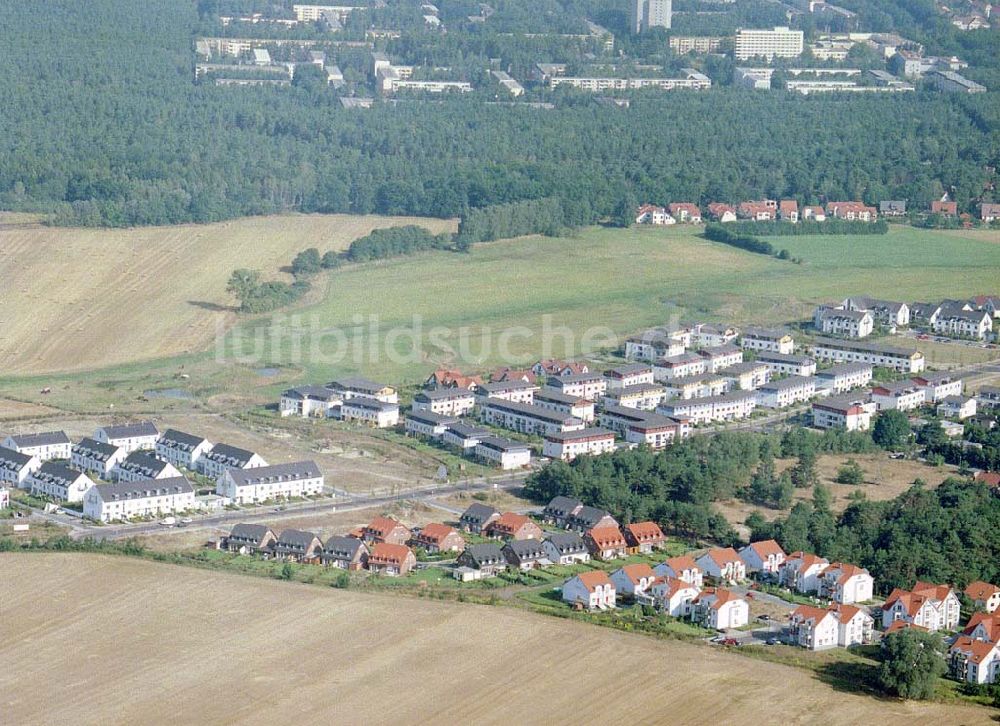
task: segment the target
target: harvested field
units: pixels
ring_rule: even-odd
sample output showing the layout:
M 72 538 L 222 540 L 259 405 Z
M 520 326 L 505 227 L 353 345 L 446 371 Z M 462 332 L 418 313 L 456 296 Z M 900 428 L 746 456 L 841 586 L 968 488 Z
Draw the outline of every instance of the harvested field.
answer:
M 18 616 L 0 619 L 0 689 L 4 721 L 18 724 L 257 723 L 572 723 L 584 712 L 588 721 L 617 723 L 836 724 L 991 723 L 988 709 L 883 701 L 831 688 L 809 672 L 680 642 L 662 641 L 512 610 L 353 593 L 98 556 L 37 554 L 0 557 L 0 578 L 4 583 L 4 611 Z
M 340 249 L 377 227 L 419 224 L 437 232 L 455 229 L 454 221 L 415 218 L 335 215 L 299 215 L 250 218 L 215 224 L 117 230 L 48 228 L 38 225 L 0 225 L 0 279 L 5 280 L 0 301 L 0 324 L 6 336 L 0 352 L 0 364 L 7 374 L 36 373 L 84 369 L 182 354 L 207 348 L 219 326 L 227 326 L 236 320 L 225 287 L 231 271 L 236 267 L 260 268 L 265 278 L 286 277 L 279 269 L 290 264 L 293 255 L 305 248 Z

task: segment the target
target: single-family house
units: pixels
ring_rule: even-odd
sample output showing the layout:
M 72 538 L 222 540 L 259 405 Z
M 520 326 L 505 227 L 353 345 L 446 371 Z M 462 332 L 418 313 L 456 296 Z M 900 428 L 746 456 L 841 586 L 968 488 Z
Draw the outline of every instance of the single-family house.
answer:
M 692 203 L 682 202 L 677 202 L 668 204 L 668 209 L 671 216 L 677 221 L 681 223 L 698 224 L 702 223 L 702 216 L 700 208 L 696 205 Z
M 542 539 L 543 535 L 541 528 L 526 516 L 512 512 L 505 512 L 486 526 L 483 531 L 484 536 L 505 540 Z
M 414 534 L 410 542 L 412 547 L 422 549 L 431 554 L 446 552 L 461 552 L 465 547 L 465 540 L 457 530 L 450 526 L 440 523 L 429 523 Z
M 410 539 L 410 530 L 400 522 L 388 517 L 377 516 L 362 528 L 362 538 L 366 543 L 373 544 L 383 542 L 402 545 Z
M 500 546 L 492 543 L 468 545 L 455 561 L 457 566 L 471 569 L 477 574 L 473 579 L 480 579 L 484 577 L 492 577 L 507 569 L 508 562 Z
M 739 555 L 744 564 L 747 573 L 762 573 L 766 575 L 776 577 L 786 558 L 786 554 L 779 544 L 772 538 L 751 543 L 739 550 Z
M 666 208 L 649 204 L 643 204 L 638 208 L 635 220 L 635 224 L 648 224 L 660 226 L 676 224 L 676 219 L 667 212 Z
M 670 577 L 658 576 L 644 592 L 638 594 L 636 599 L 640 604 L 649 605 L 664 613 L 677 618 L 690 616 L 693 600 L 699 595 L 700 589 L 685 581 Z
M 725 223 L 734 222 L 738 219 L 736 211 L 732 206 L 722 203 L 710 203 L 707 208 L 710 216 L 715 220 L 721 223 Z
M 562 587 L 562 600 L 575 607 L 590 610 L 599 610 L 614 609 L 616 605 L 616 593 L 614 585 L 606 573 L 600 570 L 581 573 L 567 580 Z
M 910 591 L 897 588 L 892 591 L 882 607 L 882 628 L 888 628 L 895 620 L 903 620 L 926 628 L 932 632 L 940 630 L 953 630 L 957 628 L 960 616 L 960 602 L 951 586 L 943 584 L 939 585 L 918 581 Z
M 829 599 L 840 604 L 852 604 L 871 600 L 874 593 L 874 581 L 868 570 L 852 564 L 838 562 L 834 562 L 820 572 L 818 578 L 818 597 Z
M 734 583 L 746 580 L 746 565 L 735 550 L 729 546 L 725 548 L 712 548 L 694 561 L 703 572 L 719 581 Z
M 627 543 L 623 535 L 617 526 L 603 526 L 590 529 L 585 533 L 584 538 L 593 557 L 604 560 L 609 560 L 625 556 L 627 552 Z
M 822 206 L 809 205 L 802 208 L 802 220 L 810 220 L 816 222 L 822 222 L 826 221 L 826 213 Z
M 491 523 L 500 517 L 500 512 L 493 507 L 480 503 L 473 503 L 464 511 L 460 517 L 459 522 L 460 527 L 465 531 L 476 534 L 480 534 Z
M 467 375 L 458 370 L 441 368 L 433 372 L 424 383 L 424 387 L 429 390 L 434 390 L 440 388 L 460 388 L 474 391 L 479 386 L 483 384 L 482 376 L 473 375 Z
M 352 571 L 360 571 L 367 566 L 369 549 L 364 541 L 355 537 L 345 536 L 332 536 L 324 543 L 321 560 L 324 565 Z
M 704 572 L 690 555 L 682 555 L 669 558 L 654 568 L 655 573 L 659 576 L 682 580 L 692 585 L 700 590 L 703 586 Z
M 410 548 L 401 544 L 393 544 L 386 542 L 378 542 L 371 549 L 368 556 L 367 567 L 369 571 L 388 576 L 403 576 L 409 573 L 416 564 L 416 557 Z
M 906 215 L 906 200 L 884 200 L 879 202 L 879 213 L 884 217 L 898 217 Z
M 40 461 L 61 460 L 69 460 L 71 456 L 71 441 L 64 431 L 50 431 L 27 434 L 7 435 L 0 446 L 17 451 L 23 454 L 37 457 Z
M 793 223 L 797 223 L 799 219 L 799 213 L 798 202 L 793 199 L 785 199 L 779 201 L 778 213 L 781 220 Z
M 981 684 L 1000 683 L 1000 643 L 970 639 L 966 636 L 959 636 L 951 646 L 949 650 L 949 664 L 952 675 L 959 679 L 970 683 Z
M 589 562 L 591 556 L 586 544 L 580 535 L 574 532 L 555 532 L 547 534 L 542 543 L 548 559 L 554 564 L 566 565 Z
M 566 517 L 565 523 L 565 527 L 576 531 L 582 533 L 595 528 L 613 527 L 616 528 L 620 525 L 607 511 L 594 507 L 584 505 L 577 510 Z
M 1000 219 L 1000 203 L 989 203 L 983 202 L 980 206 L 980 220 L 987 223 L 992 223 Z
M 223 542 L 223 546 L 227 551 L 246 555 L 256 555 L 270 552 L 277 540 L 275 533 L 265 525 L 241 523 L 234 526 Z
M 570 516 L 576 513 L 584 506 L 582 501 L 574 498 L 559 495 L 553 498 L 543 510 L 542 514 L 544 522 L 564 526 Z
M 645 521 L 636 523 L 627 524 L 624 529 L 624 533 L 630 552 L 649 553 L 663 546 L 666 542 L 666 537 L 658 524 L 652 521 Z
M 710 587 L 703 590 L 692 600 L 691 615 L 692 620 L 714 630 L 725 630 L 741 627 L 749 623 L 749 605 L 745 599 L 732 591 L 719 587 Z
M 813 554 L 798 551 L 788 555 L 780 567 L 778 575 L 779 583 L 784 586 L 802 593 L 810 593 L 819 591 L 819 575 L 829 564 L 828 560 Z

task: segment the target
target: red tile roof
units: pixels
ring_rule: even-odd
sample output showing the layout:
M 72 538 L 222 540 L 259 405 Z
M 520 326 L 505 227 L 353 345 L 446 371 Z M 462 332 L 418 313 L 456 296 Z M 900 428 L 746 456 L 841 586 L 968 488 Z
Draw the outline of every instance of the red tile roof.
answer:
M 976 473 L 974 476 L 974 480 L 986 484 L 987 486 L 995 488 L 1000 487 L 1000 472 L 992 472 L 982 471 Z
M 405 527 L 405 525 L 391 518 L 383 517 L 376 517 L 367 525 L 366 530 L 373 532 L 380 536 L 384 536 L 391 532 L 398 527 Z
M 369 564 L 402 564 L 412 552 L 407 546 L 403 545 L 384 543 L 378 543 L 372 549 L 369 555 Z
M 963 632 L 966 635 L 971 635 L 980 624 L 983 627 L 989 640 L 994 641 L 1000 640 L 1000 612 L 996 613 L 989 613 L 977 612 L 973 614 Z
M 423 541 L 439 544 L 452 534 L 456 533 L 455 529 L 447 525 L 439 523 L 430 523 L 423 527 L 420 533 L 416 539 Z
M 729 547 L 725 548 L 713 548 L 706 553 L 717 565 L 722 566 L 732 562 L 742 562 L 734 548 Z
M 643 579 L 651 580 L 656 578 L 655 574 L 652 568 L 647 564 L 640 563 L 625 566 L 620 569 L 633 584 L 639 583 Z
M 774 539 L 770 539 L 751 543 L 749 546 L 760 558 L 765 559 L 772 555 L 779 556 L 786 555 L 780 545 Z
M 587 589 L 592 592 L 599 586 L 604 586 L 613 585 L 606 572 L 599 570 L 594 570 L 582 573 L 577 576 Z
M 617 547 L 622 547 L 626 545 L 625 539 L 620 530 L 616 527 L 607 526 L 605 527 L 595 527 L 586 533 L 598 548 L 605 549 Z
M 973 581 L 965 588 L 964 592 L 971 600 L 986 601 L 1000 591 L 997 586 L 983 581 Z
M 647 521 L 625 525 L 628 531 L 636 541 L 641 543 L 656 542 L 660 542 L 666 539 L 659 525 L 651 521 Z
M 679 573 L 685 570 L 691 570 L 701 572 L 701 569 L 692 557 L 687 555 L 683 555 L 669 558 L 663 563 L 676 573 Z
M 741 596 L 727 589 L 710 587 L 703 590 L 694 600 L 697 601 L 714 597 L 714 601 L 709 607 L 714 610 L 719 609 L 724 604 L 728 602 L 742 600 Z

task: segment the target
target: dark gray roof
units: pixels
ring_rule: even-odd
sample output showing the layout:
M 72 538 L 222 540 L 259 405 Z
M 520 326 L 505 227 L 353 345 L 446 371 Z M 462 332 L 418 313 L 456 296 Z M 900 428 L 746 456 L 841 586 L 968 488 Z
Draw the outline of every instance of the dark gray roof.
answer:
M 175 448 L 187 451 L 191 451 L 208 440 L 203 437 L 194 435 L 173 429 L 168 429 L 159 437 L 159 443 L 171 448 Z
M 142 421 L 119 425 L 114 425 L 102 427 L 98 430 L 104 432 L 108 439 L 130 438 L 152 436 L 158 436 L 159 432 L 155 425 L 150 421 Z
M 479 445 L 491 449 L 502 452 L 530 450 L 530 447 L 526 444 L 495 436 L 484 437 L 479 441 Z
M 0 447 L 0 468 L 17 470 L 21 469 L 29 463 L 33 457 L 19 452 L 13 449 L 8 449 L 4 447 Z
M 575 525 L 584 526 L 589 529 L 595 525 L 605 517 L 611 516 L 609 512 L 595 507 L 584 505 L 577 514 L 571 515 L 570 519 Z
M 873 369 L 873 365 L 869 363 L 857 362 L 852 362 L 848 363 L 844 363 L 832 366 L 829 368 L 816 372 L 816 378 L 834 378 L 838 376 L 849 375 L 860 372 Z
M 460 517 L 460 523 L 476 524 L 480 524 L 486 521 L 495 514 L 499 514 L 498 510 L 491 506 L 479 503 L 472 503 Z
M 264 525 L 244 523 L 241 523 L 234 526 L 230 533 L 230 539 L 259 544 L 268 533 L 271 532 L 270 528 Z
M 184 476 L 154 480 L 143 480 L 131 482 L 122 482 L 107 484 L 98 484 L 96 488 L 104 502 L 119 500 L 139 499 L 154 496 L 185 493 L 193 493 L 193 487 Z
M 226 444 L 216 444 L 210 452 L 206 452 L 205 456 L 210 460 L 225 464 L 228 466 L 243 466 L 254 456 L 254 452 L 246 450 Z
M 303 551 L 309 547 L 317 538 L 315 534 L 310 532 L 292 529 L 287 529 L 282 531 L 277 540 L 275 548 L 277 552 L 283 551 L 294 550 Z
M 596 437 L 610 437 L 614 438 L 614 433 L 610 431 L 597 427 L 592 427 L 575 431 L 563 432 L 555 432 L 544 435 L 547 440 L 561 442 L 585 439 Z
M 576 422 L 580 420 L 570 415 L 532 404 L 523 403 L 501 399 L 489 399 L 481 404 L 485 407 L 503 410 L 515 414 L 527 416 L 554 424 L 564 424 L 568 422 Z
M 249 486 L 277 482 L 311 478 L 323 475 L 316 463 L 310 460 L 296 462 L 286 463 L 246 469 L 229 469 L 228 473 L 237 486 Z
M 603 376 L 598 373 L 580 373 L 563 376 L 552 376 L 547 379 L 547 385 L 557 387 L 584 382 L 594 382 L 603 380 Z
M 73 484 L 79 477 L 87 475 L 62 464 L 52 461 L 47 461 L 42 463 L 41 468 L 31 476 L 37 479 L 57 483 L 61 485 Z
M 146 478 L 154 478 L 165 470 L 169 465 L 167 462 L 157 459 L 151 454 L 145 451 L 139 450 L 131 453 L 117 466 L 122 469 L 131 472 L 141 474 Z
M 70 440 L 64 431 L 49 431 L 29 434 L 19 434 L 10 436 L 13 440 L 16 446 L 20 448 L 27 447 L 47 446 L 70 443 Z
M 479 387 L 480 394 L 487 394 L 508 391 L 523 390 L 537 387 L 532 383 L 518 379 L 504 381 L 485 383 Z
M 815 382 L 813 378 L 800 376 L 790 376 L 790 377 L 770 382 L 761 386 L 759 390 L 763 392 L 770 391 L 779 391 L 797 388 L 810 385 L 815 386 Z
M 421 391 L 414 396 L 415 401 L 449 400 L 457 398 L 465 398 L 474 397 L 474 393 L 468 389 L 458 388 L 437 388 L 439 389 Z
M 88 437 L 83 439 L 72 447 L 73 453 L 82 453 L 87 452 L 88 458 L 96 458 L 103 461 L 107 461 L 112 456 L 119 451 L 119 446 L 98 441 Z
M 606 377 L 620 377 L 642 373 L 651 372 L 652 366 L 648 364 L 640 363 L 629 363 L 605 370 L 603 375 Z
M 366 546 L 363 541 L 354 537 L 342 536 L 332 536 L 325 544 L 323 550 L 325 555 L 333 558 L 350 560 L 354 558 L 359 550 Z
M 784 354 L 768 351 L 758 351 L 756 356 L 758 361 L 799 365 L 815 363 L 814 359 L 808 356 L 789 354 Z
M 766 328 L 754 326 L 749 326 L 742 331 L 741 337 L 748 338 L 753 338 L 769 340 L 777 340 L 787 335 L 792 335 L 790 331 L 782 328 Z
M 491 432 L 487 429 L 466 424 L 461 422 L 455 424 L 449 425 L 447 431 L 461 438 L 482 438 L 491 435 Z
M 470 545 L 466 548 L 459 559 L 464 561 L 467 560 L 479 565 L 502 564 L 506 564 L 506 559 L 499 545 L 492 543 Z
M 812 343 L 812 347 L 828 347 L 839 350 L 850 350 L 870 352 L 893 356 L 909 357 L 918 351 L 914 348 L 904 348 L 876 343 L 871 343 L 855 340 L 844 340 L 818 337 Z M 757 355 L 762 359 L 764 355 Z M 767 354 L 772 356 L 776 354 Z
M 553 498 L 543 510 L 545 514 L 556 516 L 564 516 L 583 506 L 583 502 L 578 499 L 560 495 Z
M 357 397 L 344 401 L 343 407 L 354 407 L 368 410 L 385 411 L 398 410 L 398 404 L 380 401 L 372 398 Z
M 362 377 L 354 376 L 352 377 L 345 377 L 336 379 L 327 384 L 327 388 L 335 390 L 344 390 L 368 393 L 375 393 L 388 386 Z
M 542 559 L 545 555 L 545 551 L 541 542 L 537 540 L 512 540 L 504 546 L 504 554 L 512 554 L 518 561 Z
M 744 361 L 728 367 L 719 371 L 719 375 L 722 377 L 740 376 L 739 375 L 755 371 L 763 367 L 766 368 L 766 364 L 760 361 Z
M 586 552 L 587 548 L 581 536 L 574 532 L 556 532 L 548 535 L 545 539 L 552 543 L 555 548 L 562 554 L 568 554 Z
M 405 418 L 431 425 L 443 425 L 447 426 L 459 423 L 460 419 L 458 417 L 438 414 L 428 411 L 410 411 Z
M 288 389 L 282 393 L 282 397 L 300 399 L 298 400 L 311 399 L 325 401 L 329 401 L 333 399 L 339 398 L 339 395 L 331 389 L 321 386 L 317 386 L 307 385 Z
M 533 394 L 535 401 L 546 401 L 568 405 L 574 405 L 585 399 L 578 396 L 570 395 L 549 386 L 545 386 Z

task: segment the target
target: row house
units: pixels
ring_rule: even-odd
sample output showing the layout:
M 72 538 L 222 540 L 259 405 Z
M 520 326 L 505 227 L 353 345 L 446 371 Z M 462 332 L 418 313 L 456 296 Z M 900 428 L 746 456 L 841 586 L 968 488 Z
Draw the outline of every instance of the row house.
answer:
M 477 401 L 481 404 L 489 400 L 502 400 L 529 404 L 533 403 L 534 395 L 539 388 L 535 383 L 521 378 L 514 378 L 502 381 L 493 381 L 478 387 L 476 391 Z
M 462 530 L 468 532 L 475 534 L 481 534 L 487 526 L 500 517 L 501 513 L 496 509 L 488 505 L 476 502 L 470 505 L 460 516 L 459 521 L 459 525 Z
M 470 390 L 459 388 L 441 388 L 434 390 L 422 391 L 416 394 L 413 399 L 412 410 L 416 412 L 427 412 L 441 415 L 458 417 L 469 413 L 475 406 L 476 402 L 475 395 Z
M 615 447 L 615 433 L 599 428 L 587 428 L 569 432 L 557 432 L 545 435 L 542 450 L 543 456 L 557 460 L 570 461 L 581 455 L 598 455 L 613 451 Z
M 416 565 L 416 556 L 410 548 L 404 545 L 381 542 L 372 547 L 368 556 L 367 566 L 369 571 L 391 577 L 407 575 Z
M 600 570 L 595 570 L 578 574 L 567 580 L 562 587 L 562 600 L 575 607 L 592 611 L 614 609 L 616 605 L 616 591 L 614 585 L 606 573 Z
M 121 482 L 110 484 L 98 484 L 90 488 L 84 496 L 83 515 L 93 520 L 103 522 L 122 521 L 137 517 L 144 517 L 170 515 L 193 509 L 195 505 L 195 492 L 189 481 L 183 477 L 150 481 Z
M 258 504 L 281 498 L 316 496 L 322 494 L 324 487 L 324 476 L 315 462 L 307 460 L 297 462 L 242 469 L 232 468 L 225 470 L 218 480 L 216 490 L 217 494 L 241 505 L 250 504 Z
M 630 553 L 641 553 L 648 554 L 661 547 L 666 543 L 666 537 L 659 526 L 653 520 L 627 524 L 624 529 L 624 534 Z
M 137 450 L 154 450 L 160 434 L 155 425 L 150 420 L 119 425 L 115 425 L 98 428 L 93 438 L 98 441 L 123 449 L 127 454 Z
M 657 413 L 616 406 L 606 406 L 599 416 L 599 422 L 601 427 L 621 435 L 627 442 L 649 446 L 656 449 L 663 448 L 676 440 L 683 439 L 690 435 L 690 424 L 686 421 L 661 415 Z
M 850 431 L 865 431 L 870 429 L 873 417 L 876 411 L 876 406 L 875 402 L 848 396 L 837 398 L 829 398 L 812 404 L 813 425 L 820 429 L 838 428 Z
M 161 434 L 155 446 L 155 453 L 158 458 L 168 462 L 174 466 L 192 471 L 198 471 L 201 467 L 201 458 L 213 448 L 212 444 L 203 437 L 190 434 L 174 429 L 168 429 Z
M 291 562 L 310 564 L 320 564 L 323 546 L 318 536 L 311 532 L 293 529 L 287 529 L 282 531 L 275 541 L 268 554 L 272 555 L 276 559 Z
M 737 390 L 748 391 L 756 390 L 770 381 L 771 369 L 764 363 L 757 361 L 746 361 L 724 369 L 718 374 L 725 385 L 727 391 Z
M 603 375 L 607 382 L 606 392 L 618 390 L 633 386 L 653 383 L 653 370 L 651 365 L 643 363 L 629 363 L 603 371 Z
M 84 473 L 70 468 L 56 461 L 44 461 L 39 468 L 27 477 L 26 485 L 33 496 L 45 496 L 60 501 L 71 502 L 81 502 L 90 488 L 94 486 L 94 482 Z
M 652 411 L 667 397 L 667 390 L 665 386 L 653 383 L 644 383 L 611 390 L 605 395 L 603 402 L 605 406 L 610 405 Z
M 342 404 L 334 409 L 334 417 L 346 422 L 356 421 L 373 428 L 381 429 L 395 427 L 399 422 L 399 404 L 392 402 L 387 402 L 367 397 L 357 396 L 352 398 L 344 400 Z
M 529 466 L 531 461 L 531 449 L 527 444 L 493 436 L 488 436 L 480 439 L 472 451 L 477 459 L 506 471 L 523 468 Z
M 595 419 L 595 405 L 593 401 L 585 398 L 565 394 L 549 386 L 545 386 L 535 392 L 533 403 L 537 406 L 580 419 L 586 423 L 592 423 Z
M 787 331 L 779 329 L 770 329 L 759 327 L 749 327 L 740 333 L 740 344 L 743 349 L 750 350 L 764 351 L 789 355 L 793 354 L 795 345 L 793 336 Z
M 610 560 L 626 556 L 628 544 L 620 529 L 616 526 L 598 526 L 587 531 L 584 535 L 584 539 L 593 557 L 602 560 Z
M 512 540 L 506 543 L 502 549 L 505 558 L 509 566 L 522 571 L 527 571 L 551 564 L 546 549 L 541 541 L 532 539 L 526 540 Z
M 874 593 L 874 581 L 868 570 L 851 564 L 834 562 L 820 572 L 818 580 L 818 595 L 822 598 L 826 598 L 840 604 L 852 604 L 871 600 Z
M 691 334 L 687 331 L 673 331 L 666 329 L 655 328 L 645 331 L 642 335 L 626 338 L 624 353 L 626 360 L 645 361 L 651 363 L 661 358 L 670 357 L 682 354 L 689 343 L 685 343 L 685 337 Z
M 644 563 L 640 563 L 625 566 L 612 572 L 609 578 L 612 582 L 619 597 L 636 600 L 637 596 L 645 592 L 652 584 L 657 577 L 651 567 Z
M 849 338 L 865 338 L 874 331 L 874 320 L 871 314 L 867 312 L 854 311 L 822 306 L 816 310 L 814 317 L 814 326 L 823 333 L 837 335 Z
M 826 213 L 829 218 L 838 219 L 849 221 L 856 221 L 873 222 L 877 221 L 878 213 L 876 208 L 857 201 L 848 201 L 844 202 L 830 202 L 826 204 Z
M 496 576 L 506 570 L 508 566 L 507 560 L 500 546 L 494 543 L 468 545 L 456 560 L 456 578 L 464 581 Z
M 410 530 L 400 522 L 392 518 L 377 516 L 361 529 L 361 537 L 367 544 L 375 544 L 384 542 L 392 544 L 405 544 L 410 538 Z
M 870 643 L 873 637 L 874 619 L 860 608 L 850 605 L 835 605 L 827 609 L 800 604 L 790 615 L 790 634 L 800 646 L 816 651 L 837 647 L 848 647 Z
M 411 411 L 406 417 L 404 424 L 404 429 L 407 435 L 435 439 L 442 439 L 448 427 L 459 423 L 459 418 L 452 416 L 441 415 L 429 412 Z
M 702 222 L 702 216 L 700 208 L 692 203 L 678 202 L 668 204 L 669 213 L 680 223 L 699 224 Z
M 300 386 L 283 391 L 279 400 L 279 410 L 281 417 L 298 416 L 306 418 L 327 418 L 332 416 L 333 409 L 343 403 L 343 397 L 338 393 L 328 388 L 320 386 Z
M 960 602 L 953 589 L 947 585 L 938 585 L 918 581 L 911 591 L 895 588 L 882 606 L 882 628 L 887 628 L 899 620 L 925 628 L 932 632 L 940 630 L 956 630 L 960 616 Z
M 925 391 L 925 398 L 928 403 L 935 403 L 952 396 L 960 396 L 963 391 L 963 380 L 954 374 L 946 372 L 927 372 L 912 377 L 912 383 Z
M 659 576 L 673 578 L 690 584 L 700 590 L 703 586 L 704 572 L 690 555 L 683 555 L 669 558 L 654 568 L 655 573 Z
M 816 394 L 816 383 L 814 377 L 793 376 L 765 384 L 758 389 L 756 393 L 758 403 L 763 406 L 774 409 L 787 407 L 808 400 Z
M 43 463 L 35 456 L 21 453 L 16 450 L 0 447 L 0 482 L 6 482 L 23 489 L 27 487 L 27 482 L 31 474 L 39 469 Z
M 340 396 L 342 400 L 346 401 L 358 398 L 365 398 L 385 403 L 398 404 L 399 400 L 397 391 L 393 387 L 361 377 L 345 377 L 329 382 L 326 387 Z
M 861 296 L 846 298 L 839 306 L 846 310 L 870 313 L 875 321 L 888 327 L 897 327 L 908 326 L 910 322 L 910 309 L 906 303 L 873 299 L 868 297 Z
M 522 433 L 542 436 L 551 433 L 580 430 L 585 428 L 584 422 L 577 418 L 531 404 L 489 399 L 482 404 L 480 414 L 484 423 L 501 427 Z
M 728 369 L 719 376 L 709 375 L 699 375 L 682 378 L 674 378 L 666 381 L 663 385 L 666 400 L 675 399 L 687 400 L 691 399 L 722 395 L 733 388 L 728 381 L 726 377 L 730 369 Z
M 321 555 L 321 563 L 326 566 L 351 571 L 359 571 L 367 567 L 370 550 L 364 541 L 355 537 L 345 536 L 333 536 L 328 539 L 323 547 Z
M 667 401 L 658 408 L 658 413 L 669 417 L 689 420 L 692 425 L 749 418 L 757 406 L 757 394 L 753 391 L 736 391 L 728 394 L 684 401 Z
M 935 319 L 932 325 L 932 330 L 937 334 L 980 340 L 985 340 L 993 329 L 993 319 L 989 312 L 982 310 L 978 311 L 957 311 L 939 314 Z
M 641 604 L 651 606 L 663 613 L 676 618 L 690 617 L 693 602 L 700 592 L 699 588 L 685 581 L 670 577 L 658 576 L 646 590 L 637 596 L 636 601 Z
M 834 363 L 857 362 L 868 363 L 878 367 L 890 368 L 903 373 L 911 374 L 923 371 L 925 367 L 925 359 L 920 351 L 874 343 L 866 343 L 862 341 L 852 341 L 823 338 L 816 338 L 810 346 L 810 353 L 818 359 Z
M 511 512 L 505 512 L 488 524 L 483 530 L 482 534 L 488 537 L 507 541 L 512 540 L 534 539 L 541 540 L 543 536 L 543 532 L 539 526 L 526 516 Z
M 700 592 L 691 602 L 691 615 L 692 621 L 699 623 L 706 627 L 718 630 L 727 630 L 744 626 L 749 623 L 749 605 L 745 599 L 732 591 L 719 587 L 709 587 Z
M 112 470 L 129 454 L 122 448 L 86 437 L 72 447 L 71 454 L 71 466 L 75 469 L 87 472 L 101 479 L 110 479 Z
M 217 480 L 224 474 L 227 469 L 247 469 L 267 466 L 267 461 L 257 453 L 227 444 L 216 444 L 211 450 L 204 453 L 200 459 L 200 466 L 202 473 L 206 476 Z
M 265 525 L 241 523 L 234 526 L 227 537 L 223 540 L 222 547 L 227 551 L 244 555 L 261 555 L 271 550 L 277 538 L 274 532 Z
M 542 515 L 545 522 L 563 527 L 567 526 L 570 518 L 581 510 L 584 505 L 582 501 L 575 498 L 560 495 L 553 498 L 543 510 Z
M 817 592 L 819 588 L 819 577 L 822 571 L 829 565 L 829 561 L 814 554 L 798 551 L 788 555 L 785 560 L 779 568 L 778 577 L 779 584 L 802 593 L 808 593 Z
M 39 461 L 62 460 L 69 460 L 71 456 L 71 441 L 64 431 L 51 431 L 29 434 L 10 435 L 5 438 L 0 446 L 8 449 L 12 449 L 20 453 L 36 457 Z
M 773 539 L 769 539 L 751 543 L 739 550 L 739 557 L 743 561 L 746 573 L 762 573 L 768 576 L 777 577 L 780 568 L 786 558 L 786 554 L 779 544 Z
M 691 338 L 693 346 L 710 348 L 724 345 L 736 339 L 739 334 L 738 330 L 732 327 L 707 323 L 699 323 L 691 326 Z
M 181 476 L 180 471 L 170 463 L 159 459 L 144 450 L 135 450 L 119 463 L 112 472 L 113 477 L 118 481 L 124 482 L 173 478 Z
M 552 377 L 548 379 L 547 385 L 564 394 L 595 401 L 601 398 L 607 390 L 608 382 L 602 375 L 588 372 L 566 376 Z
M 441 523 L 428 523 L 413 535 L 410 541 L 410 545 L 415 548 L 420 548 L 431 554 L 446 552 L 462 552 L 465 547 L 465 540 L 459 532 L 452 527 Z
M 586 505 L 584 505 L 566 517 L 565 524 L 566 528 L 582 534 L 594 528 L 618 528 L 620 523 L 606 510 Z
M 569 565 L 590 562 L 591 555 L 586 543 L 580 535 L 574 532 L 557 532 L 548 534 L 542 543 L 549 561 L 558 565 Z
M 769 369 L 772 375 L 784 375 L 811 376 L 816 373 L 816 361 L 812 358 L 807 356 L 778 353 L 763 351 L 757 354 L 757 362 L 766 365 Z
M 891 410 L 906 411 L 915 409 L 925 404 L 926 390 L 918 387 L 909 381 L 899 381 L 899 382 L 880 384 L 872 388 L 871 397 L 878 411 Z
M 735 583 L 745 580 L 747 575 L 746 565 L 735 550 L 729 546 L 725 548 L 713 548 L 695 560 L 698 567 L 706 574 L 712 577 L 717 581 L 722 581 L 730 583 Z
M 817 372 L 815 376 L 817 389 L 834 394 L 842 393 L 868 385 L 873 377 L 873 366 L 869 363 L 842 363 Z
M 705 372 L 714 374 L 722 370 L 738 364 L 743 361 L 743 350 L 738 346 L 729 342 L 710 348 L 699 350 L 697 354 L 706 359 L 707 363 Z
M 655 382 L 663 382 L 678 378 L 688 378 L 705 374 L 709 371 L 709 362 L 707 358 L 694 352 L 685 352 L 678 355 L 662 358 L 654 362 L 653 370 Z

